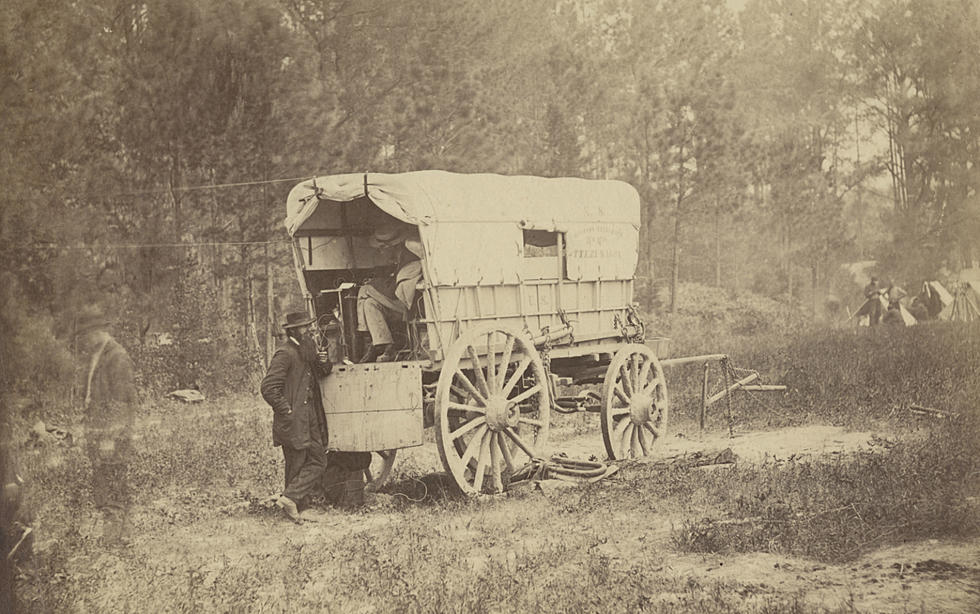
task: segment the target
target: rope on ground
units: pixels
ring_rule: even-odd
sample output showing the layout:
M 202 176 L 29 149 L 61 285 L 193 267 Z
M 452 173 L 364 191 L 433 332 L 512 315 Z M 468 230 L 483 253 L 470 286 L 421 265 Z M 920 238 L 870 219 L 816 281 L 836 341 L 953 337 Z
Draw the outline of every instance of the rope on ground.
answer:
M 514 473 L 511 477 L 511 483 L 526 480 L 538 481 L 548 479 L 556 479 L 575 482 L 594 482 L 613 474 L 618 470 L 617 466 L 595 461 L 589 461 L 573 459 L 560 455 L 553 455 L 550 459 L 536 458 Z

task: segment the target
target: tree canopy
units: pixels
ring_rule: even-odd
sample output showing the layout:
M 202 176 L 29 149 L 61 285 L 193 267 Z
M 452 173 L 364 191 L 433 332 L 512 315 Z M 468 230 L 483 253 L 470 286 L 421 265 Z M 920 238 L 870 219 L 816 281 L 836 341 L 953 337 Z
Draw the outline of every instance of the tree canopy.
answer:
M 10 0 L 0 7 L 0 134 L 2 288 L 0 330 L 3 383 L 20 382 L 36 368 L 16 358 L 45 338 L 53 346 L 67 315 L 81 302 L 98 299 L 127 322 L 127 333 L 140 343 L 153 331 L 173 331 L 187 357 L 208 350 L 248 365 L 260 362 L 271 326 L 266 315 L 269 296 L 278 311 L 295 298 L 291 257 L 281 226 L 285 193 L 297 179 L 323 173 L 426 169 L 622 179 L 639 189 L 644 205 L 638 280 L 642 289 L 692 280 L 738 290 L 751 289 L 815 311 L 845 262 L 874 258 L 889 276 L 912 282 L 935 274 L 939 267 L 968 268 L 980 257 L 980 170 L 980 8 L 969 0 L 748 0 L 736 15 L 723 0 L 683 2 L 635 0 L 257 0 L 166 0 L 67 2 Z

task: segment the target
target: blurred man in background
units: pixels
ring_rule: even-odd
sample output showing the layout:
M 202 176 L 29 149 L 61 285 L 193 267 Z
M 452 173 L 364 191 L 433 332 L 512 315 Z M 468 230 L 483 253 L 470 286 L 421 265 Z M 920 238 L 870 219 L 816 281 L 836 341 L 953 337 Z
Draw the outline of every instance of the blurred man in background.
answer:
M 100 308 L 89 306 L 80 310 L 74 318 L 72 335 L 79 375 L 82 379 L 77 388 L 82 393 L 84 440 L 92 471 L 91 489 L 96 508 L 103 517 L 104 525 L 102 538 L 107 545 L 124 545 L 128 542 L 130 530 L 129 508 L 131 501 L 131 492 L 126 473 L 133 453 L 132 438 L 138 400 L 137 396 L 133 363 L 125 349 L 107 333 L 108 323 Z
M 882 302 L 882 296 L 884 291 L 879 285 L 879 281 L 877 277 L 871 277 L 870 282 L 864 287 L 864 296 L 868 302 L 867 304 L 869 320 L 869 325 L 873 327 L 878 324 L 883 312 Z

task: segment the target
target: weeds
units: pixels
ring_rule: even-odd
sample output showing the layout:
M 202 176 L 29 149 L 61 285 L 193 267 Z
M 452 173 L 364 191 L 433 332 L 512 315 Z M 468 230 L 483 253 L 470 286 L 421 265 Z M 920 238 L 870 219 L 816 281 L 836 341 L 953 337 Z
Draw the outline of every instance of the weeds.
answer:
M 764 586 L 684 576 L 671 567 L 685 553 L 775 552 L 841 562 L 896 542 L 929 538 L 964 538 L 980 534 L 976 498 L 980 492 L 978 384 L 973 373 L 980 362 L 980 328 L 937 325 L 904 330 L 826 332 L 763 346 L 759 338 L 726 348 L 738 364 L 760 369 L 772 381 L 791 385 L 787 395 L 773 395 L 764 408 L 743 399 L 735 406 L 742 426 L 817 421 L 851 426 L 884 423 L 897 430 L 921 429 L 915 437 L 879 442 L 875 450 L 832 459 L 800 460 L 711 472 L 683 466 L 629 465 L 608 481 L 543 495 L 525 492 L 484 501 L 456 496 L 447 477 L 402 461 L 387 492 L 394 500 L 394 512 L 340 515 L 340 529 L 285 526 L 254 503 L 281 486 L 281 456 L 271 445 L 268 408 L 256 397 L 214 400 L 196 406 L 161 401 L 143 406 L 139 419 L 138 455 L 130 469 L 144 539 L 140 557 L 111 557 L 77 577 L 72 572 L 106 555 L 92 540 L 68 536 L 70 514 L 92 514 L 82 486 L 87 481 L 87 461 L 78 448 L 60 444 L 20 447 L 45 548 L 20 584 L 30 611 L 61 611 L 73 608 L 112 611 L 336 611 L 417 612 L 581 611 L 782 612 L 834 611 L 832 606 L 809 606 L 804 594 L 782 594 Z M 693 418 L 684 396 L 700 390 L 700 373 L 667 372 L 676 415 Z M 912 402 L 959 414 L 955 421 L 915 418 L 903 410 Z M 241 512 L 224 513 L 219 510 L 231 501 L 246 502 Z
M 709 492 L 712 504 L 726 516 L 687 521 L 673 536 L 676 547 L 694 552 L 772 552 L 813 557 L 830 562 L 847 561 L 876 548 L 904 541 L 931 538 L 965 538 L 980 534 L 980 523 L 976 498 L 980 493 L 980 463 L 975 454 L 980 437 L 980 418 L 972 416 L 940 428 L 922 440 L 902 442 L 883 452 L 862 452 L 834 461 L 817 460 L 791 463 L 779 467 L 743 468 L 721 478 L 688 472 L 686 477 L 697 486 L 692 489 Z

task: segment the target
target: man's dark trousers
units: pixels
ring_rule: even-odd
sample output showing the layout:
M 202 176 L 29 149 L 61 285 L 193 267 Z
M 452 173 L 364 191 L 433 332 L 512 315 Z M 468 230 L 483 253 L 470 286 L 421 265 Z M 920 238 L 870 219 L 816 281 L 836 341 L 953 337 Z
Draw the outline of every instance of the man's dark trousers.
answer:
M 325 452 L 320 428 L 312 428 L 310 447 L 303 449 L 294 449 L 287 444 L 281 445 L 285 462 L 285 479 L 286 487 L 282 494 L 295 502 L 301 502 L 307 495 L 321 494 L 322 478 L 326 462 Z

